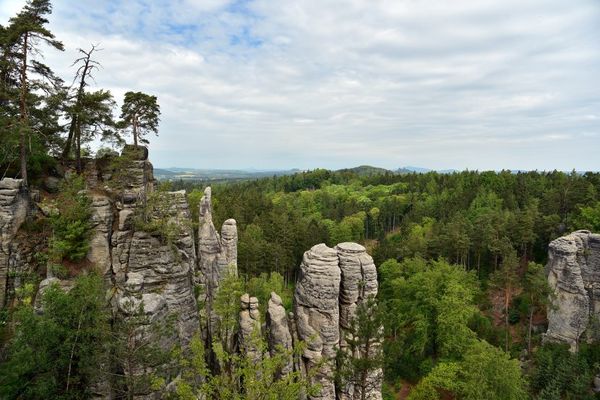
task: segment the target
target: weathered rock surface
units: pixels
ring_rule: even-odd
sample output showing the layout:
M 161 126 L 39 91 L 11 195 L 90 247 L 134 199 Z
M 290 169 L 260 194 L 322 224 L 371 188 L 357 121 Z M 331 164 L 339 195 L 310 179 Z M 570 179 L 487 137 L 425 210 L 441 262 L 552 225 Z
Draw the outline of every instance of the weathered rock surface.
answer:
M 271 293 L 266 314 L 266 322 L 268 346 L 271 356 L 274 356 L 280 352 L 285 351 L 291 351 L 293 347 L 293 342 L 286 311 L 283 305 L 281 297 L 274 292 Z M 280 374 L 285 375 L 291 372 L 293 367 L 291 355 L 286 363 L 281 369 Z
M 29 209 L 29 197 L 22 181 L 23 180 L 6 178 L 0 181 L 0 308 L 4 306 L 6 297 L 8 280 L 8 273 L 11 263 L 14 263 L 14 259 L 16 252 L 16 245 L 14 238 L 18 230 L 25 220 Z
M 116 274 L 122 278 L 114 280 L 117 291 L 116 301 L 119 305 L 143 299 L 146 313 L 149 309 L 156 309 L 156 313 L 163 312 L 160 307 L 151 306 L 144 301 L 151 298 L 147 296 L 152 294 L 152 303 L 165 305 L 168 314 L 176 315 L 176 329 L 180 343 L 186 346 L 199 328 L 196 300 L 194 294 L 192 275 L 196 264 L 195 244 L 191 227 L 186 223 L 190 218 L 184 191 L 167 193 L 172 221 L 178 226 L 178 235 L 172 243 L 168 243 L 164 238 L 142 231 L 136 231 L 133 225 L 128 219 L 132 218 L 130 212 L 119 212 L 119 218 L 124 217 L 124 221 L 119 220 L 119 226 L 129 230 L 117 231 L 113 240 L 113 266 Z
M 97 267 L 103 276 L 111 275 L 111 242 L 113 219 L 113 205 L 109 196 L 95 193 L 91 195 L 92 203 L 92 217 L 93 231 L 90 243 L 90 249 L 87 255 L 87 259 Z
M 305 253 L 300 268 L 300 275 L 297 284 L 294 297 L 294 305 L 296 324 L 299 339 L 308 343 L 303 355 L 303 360 L 306 368 L 313 368 L 323 360 L 325 360 L 315 378 L 315 382 L 321 386 L 320 394 L 312 399 L 335 399 L 334 372 L 334 361 L 339 341 L 339 295 L 341 274 L 336 250 L 330 248 L 323 244 L 317 244 Z
M 549 259 L 546 267 L 549 285 L 553 289 L 555 296 L 553 300 L 555 307 L 548 309 L 548 329 L 545 336 L 545 341 L 557 341 L 569 344 L 573 351 L 577 350 L 578 344 L 581 340 L 597 340 L 598 333 L 591 332 L 588 328 L 592 322 L 600 317 L 600 235 L 582 230 L 557 239 L 551 242 L 549 248 Z
M 235 220 L 229 219 L 224 222 L 220 236 L 213 223 L 212 213 L 211 188 L 207 187 L 201 200 L 199 206 L 198 251 L 198 265 L 195 275 L 195 280 L 201 289 L 201 297 L 199 301 L 205 305 L 206 325 L 202 327 L 202 334 L 208 345 L 211 341 L 217 324 L 216 316 L 213 311 L 213 303 L 222 280 L 229 274 L 237 276 L 237 228 Z M 228 338 L 226 342 L 231 342 L 232 338 Z
M 258 299 L 246 293 L 240 297 L 241 306 L 241 310 L 239 314 L 239 324 L 240 328 L 239 335 L 239 347 L 242 354 L 246 354 L 249 358 L 255 362 L 259 362 L 262 357 L 260 347 L 258 346 L 257 339 L 261 333 L 261 325 Z
M 340 342 L 339 346 L 342 351 L 349 351 L 345 338 L 351 334 L 349 330 L 351 322 L 355 318 L 357 307 L 369 298 L 375 298 L 378 290 L 377 271 L 371 256 L 367 254 L 366 249 L 357 243 L 347 242 L 338 244 L 335 248 L 338 254 L 341 277 L 339 301 L 340 315 Z M 372 372 L 368 378 L 368 388 L 375 388 L 366 394 L 366 398 L 372 400 L 378 400 L 382 399 L 381 389 L 384 372 L 380 369 Z M 349 400 L 361 397 L 360 389 L 350 384 L 338 389 L 337 395 L 340 400 Z M 368 349 L 360 348 L 354 356 L 358 357 L 366 355 L 372 357 L 374 352 L 382 351 L 379 345 L 375 345 Z

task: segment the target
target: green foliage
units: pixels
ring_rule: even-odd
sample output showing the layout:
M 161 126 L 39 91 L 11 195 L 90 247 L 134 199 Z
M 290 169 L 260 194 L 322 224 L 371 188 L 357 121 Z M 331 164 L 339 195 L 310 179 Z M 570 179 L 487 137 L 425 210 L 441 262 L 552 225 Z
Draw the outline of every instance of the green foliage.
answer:
M 432 366 L 429 357 L 459 358 L 470 344 L 475 340 L 476 334 L 470 327 L 471 320 L 480 314 L 475 302 L 479 289 L 478 283 L 474 274 L 466 271 L 460 266 L 448 264 L 444 261 L 427 262 L 420 258 L 404 260 L 401 264 L 390 259 L 380 266 L 380 300 L 387 310 L 387 317 L 383 320 L 388 339 L 384 344 L 384 353 L 386 357 L 386 371 L 389 377 L 403 376 L 414 379 L 422 374 L 426 374 Z
M 90 387 L 105 376 L 105 354 L 103 347 L 108 330 L 108 321 L 101 278 L 95 274 L 79 276 L 73 288 L 67 293 L 54 286 L 49 287 L 45 292 L 41 301 L 44 312 L 38 315 L 27 303 L 14 312 L 12 323 L 15 330 L 6 350 L 6 361 L 0 364 L 0 397 L 5 398 L 36 399 L 46 398 L 65 399 L 77 399 L 90 397 Z
M 535 353 L 535 368 L 531 375 L 530 383 L 532 392 L 536 395 L 536 398 L 541 400 L 550 399 L 593 399 L 594 397 L 590 392 L 590 385 L 597 368 L 585 356 L 585 352 L 581 352 L 576 354 L 570 352 L 567 345 L 553 344 L 545 344 Z
M 383 309 L 374 297 L 368 297 L 358 304 L 355 315 L 352 319 L 347 329 L 343 330 L 343 341 L 347 347 L 338 350 L 336 362 L 336 378 L 338 387 L 352 386 L 359 395 L 361 400 L 365 400 L 370 392 L 378 390 L 377 381 L 373 379 L 373 375 L 378 373 L 384 365 L 384 358 L 381 347 L 384 338 L 383 333 L 383 323 L 386 315 Z
M 595 205 L 591 206 L 584 207 L 580 207 L 580 212 L 578 216 L 576 216 L 576 222 L 581 229 L 588 229 L 594 232 L 600 232 L 600 200 Z
M 319 388 L 308 383 L 315 373 L 314 369 L 309 370 L 306 375 L 299 371 L 295 371 L 283 376 L 278 374 L 291 357 L 299 357 L 304 349 L 302 345 L 297 346 L 293 350 L 277 352 L 273 357 L 264 357 L 259 360 L 252 359 L 248 354 L 230 353 L 217 343 L 212 344 L 219 365 L 230 365 L 232 369 L 212 374 L 205 364 L 205 350 L 202 340 L 196 336 L 191 342 L 191 355 L 187 357 L 181 357 L 179 362 L 182 369 L 181 378 L 177 383 L 175 398 L 183 400 L 191 400 L 203 397 L 217 399 L 246 400 L 298 400 L 302 394 L 316 394 Z M 266 351 L 266 344 L 260 337 L 256 337 L 254 345 L 262 351 Z
M 60 191 L 55 201 L 58 213 L 50 217 L 50 224 L 52 228 L 52 235 L 49 245 L 49 252 L 51 261 L 55 263 L 60 263 L 65 258 L 72 261 L 79 261 L 85 257 L 90 247 L 91 223 L 91 201 L 85 192 L 85 183 L 83 177 L 75 177 L 61 182 Z
M 144 302 L 139 299 L 131 298 L 121 305 L 127 313 L 114 315 L 107 345 L 114 369 L 110 376 L 112 389 L 124 398 L 131 399 L 137 394 L 146 393 L 151 390 L 158 391 L 164 389 L 165 377 L 171 377 L 176 369 L 176 365 L 172 359 L 172 353 L 178 349 L 169 343 L 174 343 L 174 323 L 175 315 L 171 314 L 166 318 L 158 320 L 151 320 L 151 315 L 146 312 Z
M 263 317 L 264 317 L 270 296 L 271 292 L 277 293 L 282 299 L 283 304 L 287 311 L 291 311 L 292 307 L 293 291 L 292 289 L 285 286 L 283 277 L 278 272 L 274 272 L 269 275 L 265 273 L 260 274 L 259 276 L 250 278 L 246 284 L 246 291 L 259 299 L 259 308 Z
M 476 340 L 472 342 L 466 350 L 464 356 L 460 361 L 450 362 L 441 362 L 424 378 L 410 395 L 408 400 L 437 400 L 442 398 L 441 393 L 446 392 L 465 400 L 524 400 L 528 398 L 526 390 L 525 380 L 523 379 L 518 361 L 510 359 L 508 355 L 501 350 L 483 341 Z
M 146 145 L 149 142 L 143 136 L 149 132 L 153 132 L 158 134 L 158 127 L 160 112 L 160 108 L 157 102 L 157 97 L 140 92 L 132 92 L 130 91 L 125 93 L 124 100 L 121 110 L 121 123 L 122 128 L 126 129 L 130 128 L 134 141 L 134 143 L 137 147 L 138 141 Z
M 179 255 L 175 248 L 175 243 L 180 237 L 186 226 L 189 226 L 190 222 L 187 218 L 183 218 L 179 215 L 177 210 L 173 203 L 173 197 L 169 192 L 171 187 L 168 182 L 160 185 L 157 189 L 146 194 L 146 199 L 142 206 L 136 208 L 136 213 L 134 219 L 135 229 L 159 236 L 163 241 L 173 248 L 174 254 Z

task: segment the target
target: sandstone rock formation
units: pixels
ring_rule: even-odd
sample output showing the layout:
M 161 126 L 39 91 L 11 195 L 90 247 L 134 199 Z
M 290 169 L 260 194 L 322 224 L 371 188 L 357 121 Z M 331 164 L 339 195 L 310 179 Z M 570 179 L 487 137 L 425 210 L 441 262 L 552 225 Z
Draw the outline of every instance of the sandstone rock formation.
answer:
M 212 215 L 211 188 L 207 186 L 199 205 L 198 254 L 198 264 L 195 275 L 195 280 L 201 289 L 201 296 L 200 300 L 205 306 L 204 312 L 207 322 L 206 326 L 202 326 L 203 336 L 209 345 L 211 341 L 217 322 L 213 310 L 213 303 L 222 280 L 229 274 L 237 276 L 237 228 L 235 220 L 229 219 L 224 222 L 220 236 L 213 223 Z M 229 343 L 232 338 L 226 339 Z
M 308 343 L 303 355 L 305 368 L 313 368 L 324 359 L 326 359 L 315 378 L 315 382 L 321 386 L 320 394 L 313 399 L 335 399 L 334 374 L 334 361 L 339 342 L 340 333 L 339 326 L 339 296 L 341 272 L 339 266 L 337 252 L 323 244 L 317 244 L 305 253 L 300 268 L 300 274 L 295 291 L 294 302 L 294 310 L 299 339 Z
M 6 178 L 0 181 L 0 308 L 4 306 L 7 291 L 8 273 L 11 262 L 14 262 L 16 244 L 14 238 L 19 228 L 26 218 L 29 207 L 29 196 L 23 184 L 22 180 Z
M 102 194 L 95 193 L 91 195 L 92 203 L 92 215 L 93 231 L 89 250 L 86 258 L 100 270 L 103 276 L 108 276 L 111 272 L 111 240 L 113 220 L 113 205 L 109 196 Z
M 258 301 L 257 297 L 252 297 L 246 293 L 240 297 L 241 306 L 241 310 L 239 314 L 239 325 L 240 329 L 239 334 L 239 347 L 241 352 L 249 357 L 249 359 L 255 362 L 259 361 L 262 357 L 261 350 L 257 343 L 257 339 L 261 333 L 261 325 Z
M 314 246 L 305 253 L 300 268 L 300 275 L 294 296 L 295 326 L 298 339 L 307 342 L 307 347 L 302 358 L 302 367 L 305 371 L 324 361 L 314 381 L 322 387 L 321 392 L 311 399 L 347 399 L 360 398 L 360 392 L 350 384 L 336 389 L 333 380 L 335 369 L 335 357 L 338 350 L 347 351 L 345 339 L 352 320 L 355 316 L 358 305 L 370 297 L 376 296 L 378 288 L 376 267 L 363 246 L 355 243 L 340 243 L 333 249 L 321 244 Z M 381 399 L 382 370 L 373 371 L 369 377 L 369 387 L 374 388 L 365 394 L 368 399 L 377 400 Z M 379 346 L 375 346 L 373 351 L 380 351 Z
M 214 301 L 225 277 L 229 274 L 237 275 L 237 228 L 235 219 L 227 219 L 218 232 L 213 223 L 210 187 L 206 189 L 199 205 L 199 222 L 197 243 L 191 225 L 191 215 L 184 191 L 176 192 L 155 191 L 152 165 L 148 160 L 147 148 L 127 146 L 119 158 L 87 163 L 85 172 L 88 193 L 92 201 L 92 228 L 91 247 L 81 268 L 95 268 L 103 274 L 108 296 L 116 321 L 128 320 L 143 309 L 148 325 L 164 323 L 174 317 L 174 324 L 169 334 L 155 342 L 166 350 L 177 344 L 185 350 L 194 335 L 200 332 L 207 346 L 216 338 L 228 343 L 228 351 L 244 352 L 257 363 L 262 357 L 276 356 L 280 351 L 288 352 L 300 341 L 307 342 L 302 356 L 291 356 L 278 373 L 280 377 L 295 372 L 306 374 L 309 369 L 320 367 L 312 380 L 321 386 L 321 392 L 311 398 L 327 400 L 359 398 L 360 392 L 350 385 L 337 389 L 334 382 L 337 350 L 347 351 L 346 335 L 360 303 L 377 294 L 377 271 L 372 259 L 363 247 L 355 243 L 342 243 L 332 248 L 320 243 L 304 253 L 295 290 L 293 312 L 286 312 L 281 297 L 273 291 L 268 301 L 264 333 L 257 298 L 247 293 L 240 298 L 239 331 L 229 333 L 227 339 L 216 336 L 219 321 L 213 310 Z M 0 308 L 5 301 L 9 271 L 26 269 L 32 254 L 24 254 L 15 235 L 28 214 L 33 197 L 25 190 L 19 180 L 0 180 Z M 73 286 L 73 280 L 55 278 L 50 271 L 40 285 L 37 300 L 54 283 L 67 292 Z M 369 378 L 374 388 L 366 397 L 371 400 L 381 400 L 381 371 L 375 371 Z M 585 282 L 592 269 L 580 265 L 580 277 L 584 290 L 573 289 L 579 295 L 590 291 Z M 93 389 L 96 396 L 110 398 L 110 384 L 106 380 Z M 145 387 L 135 398 L 155 398 L 156 393 Z M 597 248 L 600 241 L 588 235 L 584 248 Z M 257 344 L 255 335 L 263 335 L 267 340 L 267 353 Z M 567 283 L 568 274 L 557 266 L 555 274 Z M 600 252 L 595 253 L 585 259 L 591 263 L 596 262 Z M 595 307 L 595 302 L 580 296 L 588 308 Z M 173 386 L 172 376 L 166 377 L 168 388 Z M 204 323 L 200 327 L 199 303 Z M 35 304 L 38 312 L 43 312 L 39 301 Z M 48 216 L 54 211 L 47 209 L 41 213 Z M 199 287 L 200 295 L 196 297 L 195 286 Z
M 549 259 L 546 268 L 548 275 L 548 281 L 555 294 L 553 301 L 555 307 L 550 308 L 548 312 L 548 329 L 545 337 L 545 341 L 557 341 L 569 344 L 573 351 L 577 350 L 578 344 L 581 340 L 597 340 L 597 329 L 592 330 L 588 329 L 592 323 L 596 323 L 600 317 L 600 235 L 581 230 L 555 240 L 550 243 L 549 250 Z
M 293 342 L 286 311 L 283 305 L 281 297 L 274 292 L 271 293 L 266 314 L 267 339 L 270 355 L 273 356 L 282 351 L 291 351 L 293 347 Z M 280 371 L 280 375 L 285 375 L 291 372 L 293 367 L 291 355 L 286 363 Z
M 339 301 L 340 313 L 340 342 L 339 346 L 342 351 L 348 351 L 345 337 L 352 334 L 349 331 L 350 325 L 356 314 L 357 306 L 369 298 L 373 298 L 377 295 L 378 287 L 376 267 L 371 256 L 367 254 L 366 249 L 357 243 L 346 242 L 338 244 L 335 248 L 338 254 L 341 278 Z M 351 383 L 339 389 L 338 396 L 339 400 L 347 400 L 361 398 L 360 388 L 355 388 Z M 368 378 L 368 387 L 381 387 L 383 376 L 382 370 L 373 371 Z M 382 399 L 380 390 L 372 390 L 365 397 L 371 400 L 378 400 Z M 378 345 L 368 350 L 371 353 L 381 351 Z M 360 349 L 360 353 L 367 352 L 367 349 Z

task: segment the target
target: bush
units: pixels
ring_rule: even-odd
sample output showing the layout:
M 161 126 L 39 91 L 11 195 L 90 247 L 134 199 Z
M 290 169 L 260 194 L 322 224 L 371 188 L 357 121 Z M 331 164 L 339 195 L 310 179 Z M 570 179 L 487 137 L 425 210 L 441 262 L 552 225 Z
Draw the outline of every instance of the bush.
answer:
M 91 201 L 84 190 L 85 186 L 84 178 L 78 176 L 67 180 L 61 183 L 59 194 L 56 200 L 56 205 L 58 209 L 58 213 L 50 217 L 50 222 L 52 229 L 52 236 L 50 240 L 49 253 L 51 260 L 56 263 L 60 263 L 65 258 L 71 261 L 79 261 L 85 257 L 90 247 L 91 226 Z

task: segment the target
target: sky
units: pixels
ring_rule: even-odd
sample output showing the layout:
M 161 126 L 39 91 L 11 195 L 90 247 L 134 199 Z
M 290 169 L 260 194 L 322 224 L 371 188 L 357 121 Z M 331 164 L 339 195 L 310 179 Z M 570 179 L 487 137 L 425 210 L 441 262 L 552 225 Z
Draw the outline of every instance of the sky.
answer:
M 155 166 L 227 169 L 343 168 L 366 164 L 393 169 L 408 165 L 440 169 L 474 169 L 600 170 L 600 1 L 596 0 L 284 0 L 155 0 L 55 0 L 49 27 L 65 45 L 65 52 L 44 50 L 45 60 L 66 82 L 72 80 L 77 49 L 97 44 L 103 49 L 97 56 L 104 68 L 96 74 L 96 87 L 110 89 L 119 103 L 127 90 L 156 94 L 162 111 L 158 137 L 150 137 L 150 157 Z M 22 8 L 24 0 L 0 0 L 0 24 Z

